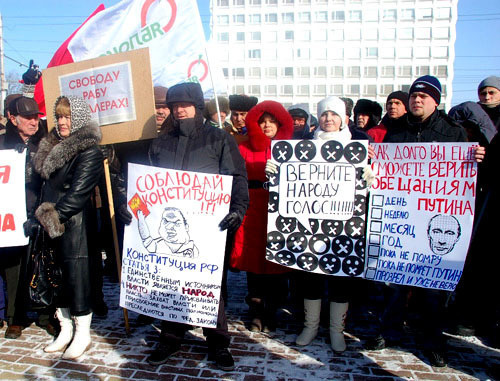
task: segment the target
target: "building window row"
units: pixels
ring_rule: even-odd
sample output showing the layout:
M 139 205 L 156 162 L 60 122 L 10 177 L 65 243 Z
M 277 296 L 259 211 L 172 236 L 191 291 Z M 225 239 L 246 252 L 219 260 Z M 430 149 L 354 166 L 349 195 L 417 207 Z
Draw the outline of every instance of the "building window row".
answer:
M 399 10 L 399 15 L 397 9 L 388 9 L 380 10 L 376 9 L 360 10 L 351 10 L 347 12 L 347 21 L 351 22 L 374 21 L 372 22 L 385 21 L 395 22 L 399 20 L 402 21 L 419 21 L 436 19 L 441 20 L 449 20 L 451 17 L 451 8 L 429 8 L 403 9 Z M 281 13 L 281 22 L 285 24 L 298 22 L 299 23 L 325 23 L 329 21 L 336 22 L 342 22 L 346 21 L 346 12 L 342 10 L 329 11 L 319 11 L 311 12 L 307 11 L 291 12 L 285 12 Z M 277 13 L 264 13 L 264 23 L 278 23 L 278 17 Z M 262 15 L 258 13 L 248 15 L 248 22 L 252 24 L 260 24 L 262 21 Z M 232 16 L 232 24 L 245 24 L 245 14 L 236 14 Z M 217 23 L 220 25 L 229 25 L 229 15 L 217 15 Z
M 448 40 L 450 36 L 450 27 L 406 27 L 404 28 L 365 28 L 333 29 L 317 28 L 312 30 L 287 30 L 278 32 L 274 31 L 267 32 L 262 36 L 260 31 L 256 32 L 246 32 L 248 37 L 245 39 L 245 32 L 238 31 L 231 34 L 228 32 L 217 32 L 217 42 L 229 43 L 231 41 L 239 42 L 250 41 L 257 42 L 261 41 L 272 42 L 282 41 L 349 41 L 358 41 L 362 40 L 370 41 L 387 40 L 389 41 L 415 39 L 419 40 L 442 39 Z

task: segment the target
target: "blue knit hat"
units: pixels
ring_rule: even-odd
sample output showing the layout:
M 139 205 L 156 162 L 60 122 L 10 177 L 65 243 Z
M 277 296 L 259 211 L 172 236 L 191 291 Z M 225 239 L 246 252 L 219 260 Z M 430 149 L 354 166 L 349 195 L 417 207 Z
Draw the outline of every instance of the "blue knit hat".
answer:
M 434 99 L 439 106 L 441 98 L 441 92 L 442 90 L 440 82 L 435 76 L 426 75 L 416 79 L 413 83 L 409 91 L 409 95 L 415 92 L 419 92 L 426 93 Z

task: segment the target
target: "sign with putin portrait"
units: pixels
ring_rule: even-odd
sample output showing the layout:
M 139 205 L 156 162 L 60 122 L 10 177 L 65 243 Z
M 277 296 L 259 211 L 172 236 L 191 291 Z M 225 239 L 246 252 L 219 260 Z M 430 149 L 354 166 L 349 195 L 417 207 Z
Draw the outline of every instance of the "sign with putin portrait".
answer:
M 375 144 L 375 156 L 372 162 L 372 168 L 376 177 L 370 192 L 369 216 L 367 228 L 366 272 L 364 278 L 385 282 L 435 289 L 453 291 L 460 280 L 471 236 L 474 213 L 477 167 L 474 157 L 474 143 L 432 143 L 386 144 Z
M 231 199 L 232 177 L 216 174 L 209 174 L 175 170 L 134 164 L 129 164 L 127 193 L 128 207 L 133 216 L 133 222 L 125 228 L 123 249 L 120 306 L 138 313 L 164 320 L 211 328 L 216 326 L 220 299 L 226 237 L 226 231 L 220 231 L 218 225 L 228 212 Z
M 280 265 L 304 271 L 329 275 L 359 277 L 363 274 L 365 253 L 364 244 L 367 184 L 362 177 L 368 154 L 367 141 L 352 141 L 344 145 L 337 141 L 313 140 L 289 141 L 272 141 L 272 158 L 278 165 L 278 173 L 269 178 L 268 229 L 266 259 Z

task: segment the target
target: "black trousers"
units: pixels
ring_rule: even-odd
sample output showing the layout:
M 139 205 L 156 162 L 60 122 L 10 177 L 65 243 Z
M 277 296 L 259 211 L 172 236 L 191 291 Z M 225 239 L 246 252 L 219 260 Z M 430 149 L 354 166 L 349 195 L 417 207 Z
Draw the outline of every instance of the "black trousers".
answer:
M 206 337 L 209 349 L 222 348 L 228 348 L 230 343 L 230 338 L 225 310 L 225 305 L 224 300 L 221 296 L 219 306 L 217 324 L 215 328 L 203 328 L 203 332 Z M 193 329 L 191 325 L 181 323 L 166 321 L 162 321 L 161 328 L 161 333 L 160 340 L 163 340 L 167 342 L 174 342 L 180 344 L 185 334 L 188 330 Z
M 328 295 L 328 299 L 330 302 L 343 303 L 349 302 L 353 295 L 357 283 L 357 279 L 346 277 L 327 276 L 315 273 L 303 272 L 301 278 L 301 285 L 303 288 L 303 294 L 305 299 L 316 300 L 321 299 L 325 293 L 325 289 L 327 289 Z

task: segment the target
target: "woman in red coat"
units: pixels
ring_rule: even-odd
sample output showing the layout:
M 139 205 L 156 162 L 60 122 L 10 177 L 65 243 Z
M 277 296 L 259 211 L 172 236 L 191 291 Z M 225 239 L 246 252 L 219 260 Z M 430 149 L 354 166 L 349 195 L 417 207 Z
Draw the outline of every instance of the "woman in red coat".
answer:
M 271 140 L 282 140 L 291 139 L 293 134 L 293 119 L 283 106 L 277 102 L 268 100 L 258 104 L 249 111 L 246 118 L 246 124 L 249 140 L 244 142 L 239 145 L 240 152 L 245 161 L 248 175 L 250 203 L 242 224 L 236 233 L 230 263 L 231 267 L 247 272 L 247 279 L 248 293 L 246 300 L 249 306 L 252 319 L 250 330 L 255 331 L 272 331 L 275 327 L 275 317 L 277 306 L 277 301 L 282 291 L 286 291 L 286 278 L 281 275 L 289 271 L 286 267 L 280 266 L 266 260 L 267 229 L 267 212 L 269 197 L 269 193 L 266 187 L 267 178 L 265 172 L 266 161 L 271 158 Z

